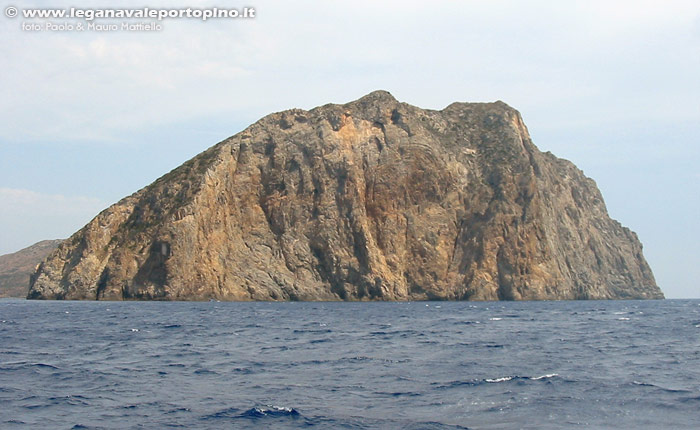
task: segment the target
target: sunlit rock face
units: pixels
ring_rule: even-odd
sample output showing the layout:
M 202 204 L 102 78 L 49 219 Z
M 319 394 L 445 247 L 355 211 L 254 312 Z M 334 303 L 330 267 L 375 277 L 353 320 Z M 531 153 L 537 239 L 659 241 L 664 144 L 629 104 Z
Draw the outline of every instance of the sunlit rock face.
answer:
M 345 105 L 330 104 L 307 111 L 296 109 L 268 115 L 245 130 L 211 148 L 141 190 L 108 208 L 65 242 L 41 264 L 33 276 L 28 297 L 48 299 L 261 300 L 499 300 L 662 298 L 635 234 L 609 217 L 597 186 L 570 162 L 537 150 L 518 112 L 504 103 L 455 103 L 440 111 L 421 109 L 395 100 L 388 92 L 378 91 Z

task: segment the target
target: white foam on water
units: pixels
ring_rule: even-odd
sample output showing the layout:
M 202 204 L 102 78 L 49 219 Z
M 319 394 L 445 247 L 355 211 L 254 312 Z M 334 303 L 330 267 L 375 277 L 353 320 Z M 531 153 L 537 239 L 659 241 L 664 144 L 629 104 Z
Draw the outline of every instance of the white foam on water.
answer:
M 630 319 L 631 318 L 622 317 L 621 318 L 617 318 L 617 320 L 622 321 L 629 321 Z
M 492 379 L 486 379 L 485 381 L 489 383 L 496 383 L 509 381 L 513 379 L 515 377 L 511 376 L 506 376 L 508 377 L 504 377 Z
M 270 405 L 266 405 L 263 407 L 259 407 L 253 408 L 256 410 L 263 413 L 268 412 L 292 412 L 293 408 L 282 406 Z
M 277 406 L 273 405 L 269 407 L 273 410 L 283 412 L 292 412 L 294 408 L 282 406 Z
M 490 318 L 491 321 L 498 321 L 502 320 L 502 318 L 494 317 L 495 318 Z
M 547 374 L 537 377 L 530 378 L 533 380 L 539 380 L 551 378 L 557 376 L 560 374 L 554 373 L 550 374 Z
M 613 314 L 618 315 L 622 315 L 628 313 L 626 312 L 616 312 Z
M 139 329 L 133 328 L 132 327 L 131 332 L 139 332 Z
M 296 410 L 290 407 L 282 406 L 270 405 L 266 405 L 262 407 L 255 407 L 254 410 L 256 412 L 263 415 L 274 414 L 299 414 Z

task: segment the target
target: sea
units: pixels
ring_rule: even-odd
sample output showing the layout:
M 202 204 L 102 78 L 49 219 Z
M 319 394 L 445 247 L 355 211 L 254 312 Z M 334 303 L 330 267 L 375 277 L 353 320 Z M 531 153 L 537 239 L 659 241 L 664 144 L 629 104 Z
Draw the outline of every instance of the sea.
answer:
M 291 302 L 287 303 L 31 301 L 0 299 L 0 429 L 290 429 L 700 429 L 700 300 L 511 302 Z

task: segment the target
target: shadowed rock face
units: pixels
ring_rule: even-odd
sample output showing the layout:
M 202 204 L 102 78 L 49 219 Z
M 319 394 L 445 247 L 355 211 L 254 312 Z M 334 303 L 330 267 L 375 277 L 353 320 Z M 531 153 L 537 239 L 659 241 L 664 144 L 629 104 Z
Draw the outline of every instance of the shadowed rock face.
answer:
M 44 240 L 14 253 L 4 255 L 0 255 L 0 298 L 7 297 L 26 297 L 29 285 L 30 275 L 34 273 L 38 264 L 48 256 L 61 242 L 61 240 Z
M 377 91 L 346 105 L 327 105 L 307 111 L 295 109 L 267 116 L 240 133 L 212 147 L 145 188 L 105 210 L 51 254 L 34 273 L 28 297 L 49 299 L 280 300 L 490 300 L 663 298 L 634 233 L 610 218 L 595 183 L 569 162 L 539 151 L 533 144 L 518 112 L 503 103 L 455 103 L 440 111 L 424 110 L 395 100 L 388 92 Z

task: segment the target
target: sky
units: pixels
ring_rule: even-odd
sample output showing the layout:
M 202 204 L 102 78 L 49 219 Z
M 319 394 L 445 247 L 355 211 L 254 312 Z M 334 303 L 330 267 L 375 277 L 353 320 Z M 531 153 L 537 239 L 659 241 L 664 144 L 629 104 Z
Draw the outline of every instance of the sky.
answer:
M 243 4 L 220 1 L 121 1 L 119 7 L 179 8 L 254 7 L 256 18 L 220 19 L 164 19 L 160 31 L 26 31 L 21 26 L 46 20 L 7 17 L 7 7 L 95 8 L 105 3 L 84 0 L 5 3 L 0 25 L 0 254 L 10 253 L 44 239 L 66 238 L 111 204 L 141 188 L 203 150 L 236 133 L 266 114 L 295 107 L 306 109 L 331 102 L 346 103 L 379 88 L 390 91 L 398 100 L 424 108 L 441 109 L 455 101 L 504 101 L 521 112 L 536 146 L 572 161 L 599 184 L 611 216 L 638 233 L 659 286 L 669 298 L 700 298 L 700 25 L 699 1 L 352 1 L 253 1 Z M 51 20 L 55 23 L 79 24 L 79 19 Z M 102 20 L 120 24 L 126 20 Z

